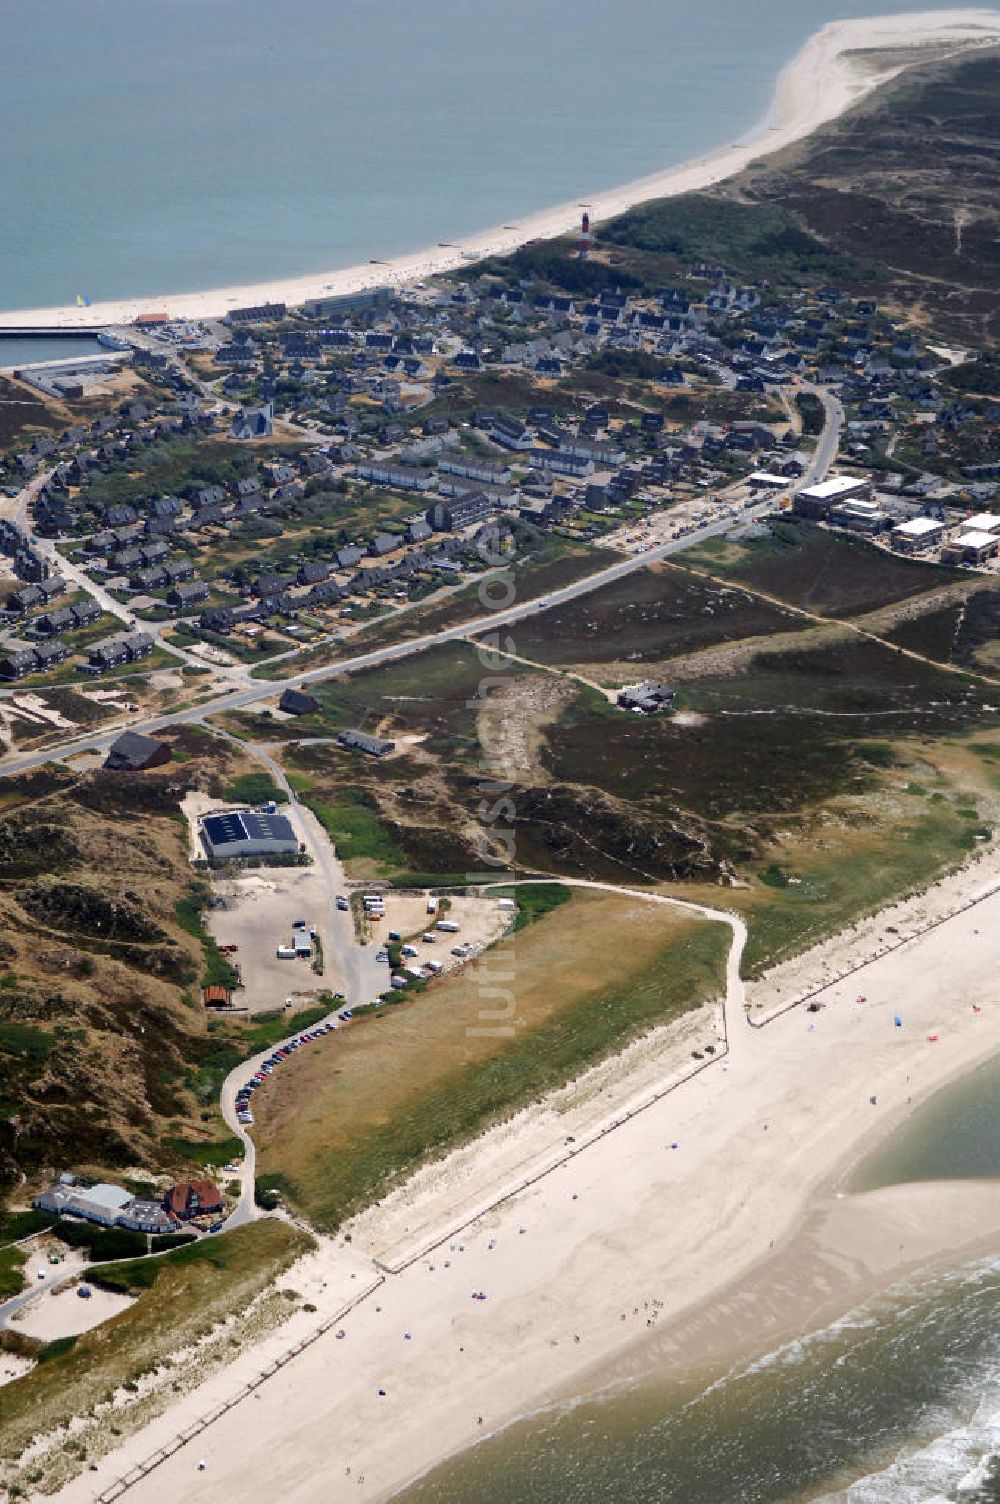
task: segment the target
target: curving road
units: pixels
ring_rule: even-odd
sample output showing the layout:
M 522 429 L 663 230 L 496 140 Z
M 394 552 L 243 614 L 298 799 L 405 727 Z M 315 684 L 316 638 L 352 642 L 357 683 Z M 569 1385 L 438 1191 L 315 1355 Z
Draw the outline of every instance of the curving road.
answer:
M 199 706 L 163 715 L 138 717 L 129 721 L 128 729 L 149 733 L 247 707 L 281 694 L 288 687 L 298 688 L 348 673 L 374 668 L 419 654 L 427 649 L 512 625 L 542 611 L 573 601 L 707 539 L 731 531 L 735 526 L 759 519 L 774 509 L 770 498 L 747 508 L 737 524 L 728 516 L 691 534 L 625 558 L 578 581 L 522 603 L 435 632 L 352 656 L 283 679 L 262 680 L 223 694 Z M 106 750 L 121 732 L 120 726 L 108 731 L 80 735 L 44 749 L 10 755 L 0 761 L 0 776 L 8 776 L 90 749 Z

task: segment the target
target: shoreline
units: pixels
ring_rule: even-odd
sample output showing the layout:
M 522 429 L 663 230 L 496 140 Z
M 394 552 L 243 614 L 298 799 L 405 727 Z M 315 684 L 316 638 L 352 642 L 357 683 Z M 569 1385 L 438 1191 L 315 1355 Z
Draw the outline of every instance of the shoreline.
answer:
M 978 7 L 952 11 L 926 11 L 832 22 L 813 34 L 779 75 L 771 106 L 747 134 L 699 159 L 675 165 L 578 202 L 561 204 L 526 215 L 516 226 L 487 228 L 465 236 L 462 244 L 407 252 L 384 262 L 194 292 L 162 293 L 95 302 L 88 306 L 0 310 L 0 329 L 36 325 L 72 329 L 131 323 L 140 314 L 167 310 L 173 318 L 198 319 L 222 316 L 231 308 L 280 301 L 292 307 L 310 298 L 337 297 L 388 286 L 395 289 L 488 256 L 508 254 L 532 239 L 549 239 L 572 231 L 579 223 L 581 202 L 587 201 L 595 225 L 647 200 L 702 190 L 741 171 L 754 159 L 794 144 L 830 122 L 908 66 L 895 60 L 884 68 L 866 67 L 858 55 L 880 50 L 912 53 L 916 63 L 920 49 L 951 46 L 961 50 L 1000 42 L 1000 10 Z
M 561 1158 L 569 1134 L 583 1138 L 689 1065 L 692 1040 L 704 1036 L 707 1018 L 689 1019 L 687 1034 L 643 1041 L 543 1102 L 419 1174 L 324 1245 L 318 1257 L 333 1289 L 378 1270 L 379 1287 L 342 1318 L 345 1341 L 322 1335 L 281 1373 L 127 1491 L 134 1504 L 155 1504 L 168 1489 L 183 1488 L 195 1504 L 223 1495 L 265 1504 L 275 1475 L 294 1504 L 346 1499 L 387 1500 L 446 1459 L 515 1422 L 641 1373 L 682 1364 L 685 1374 L 769 1348 L 794 1331 L 815 1330 L 822 1298 L 843 1310 L 906 1272 L 965 1255 L 975 1243 L 1000 1236 L 1000 1186 L 990 1182 L 905 1186 L 847 1197 L 836 1194 L 845 1174 L 927 1097 L 1000 1052 L 1000 1006 L 974 1013 L 968 999 L 988 998 L 1000 950 L 1000 894 L 994 894 L 869 966 L 862 1004 L 855 979 L 831 984 L 825 1011 L 815 1016 L 798 1009 L 757 1031 L 731 1016 L 729 1055 L 469 1226 L 464 1217 L 513 1183 Z M 214 1407 L 269 1356 L 258 1352 L 186 1397 L 61 1492 L 65 1504 L 92 1498 Z M 916 924 L 988 890 L 1000 866 L 995 852 L 904 905 Z M 803 1279 L 801 1246 L 821 1283 L 815 1290 Z M 398 1275 L 390 1272 L 403 1248 L 418 1255 Z M 794 964 L 822 969 L 822 947 Z M 896 907 L 871 921 L 873 930 L 901 917 Z M 899 998 L 905 998 L 903 1031 L 892 1025 Z M 432 1253 L 429 1231 L 446 1238 Z M 769 979 L 774 990 L 790 966 Z

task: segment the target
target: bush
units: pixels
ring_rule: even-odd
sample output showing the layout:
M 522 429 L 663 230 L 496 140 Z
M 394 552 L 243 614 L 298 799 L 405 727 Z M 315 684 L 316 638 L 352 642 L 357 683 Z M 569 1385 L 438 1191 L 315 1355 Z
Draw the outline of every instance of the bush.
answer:
M 173 1248 L 199 1240 L 195 1232 L 182 1232 L 175 1234 L 167 1234 L 154 1236 L 151 1241 L 151 1251 L 155 1253 L 166 1252 Z
M 143 1255 L 147 1252 L 146 1239 L 143 1234 L 125 1229 L 115 1228 L 107 1229 L 85 1222 L 61 1221 L 56 1229 L 57 1236 L 71 1247 L 87 1250 L 90 1259 L 96 1261 L 129 1259 Z
M 64 1355 L 72 1350 L 78 1339 L 74 1334 L 55 1339 L 41 1347 L 37 1355 L 37 1363 L 43 1364 Z
M 267 773 L 255 771 L 234 777 L 226 788 L 224 797 L 228 800 L 257 805 L 272 801 L 278 803 L 288 803 L 288 795 L 276 785 Z

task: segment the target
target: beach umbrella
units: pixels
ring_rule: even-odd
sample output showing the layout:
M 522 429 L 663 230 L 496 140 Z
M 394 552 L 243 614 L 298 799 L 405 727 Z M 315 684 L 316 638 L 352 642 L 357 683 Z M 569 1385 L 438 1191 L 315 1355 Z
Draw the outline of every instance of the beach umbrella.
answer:
M 896 1014 L 894 1017 L 894 1026 L 898 1029 L 902 1028 L 902 1020 L 900 1015 Z

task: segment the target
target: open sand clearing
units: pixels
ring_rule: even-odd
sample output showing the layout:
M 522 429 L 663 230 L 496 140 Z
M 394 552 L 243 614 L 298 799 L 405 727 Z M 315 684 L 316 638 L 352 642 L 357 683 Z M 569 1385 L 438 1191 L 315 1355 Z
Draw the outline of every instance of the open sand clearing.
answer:
M 781 74 L 772 107 L 761 128 L 709 155 L 591 197 L 591 219 L 607 219 L 649 199 L 700 190 L 742 170 L 753 159 L 796 142 L 839 115 L 900 69 L 895 55 L 883 69 L 850 55 L 865 50 L 979 45 L 1000 41 L 1000 12 L 994 9 L 973 8 L 955 11 L 933 11 L 832 22 L 815 34 Z M 174 318 L 218 317 L 234 306 L 255 306 L 271 300 L 295 305 L 309 298 L 342 295 L 377 286 L 400 286 L 459 266 L 471 252 L 480 257 L 508 253 L 532 238 L 552 238 L 578 226 L 581 209 L 576 201 L 523 217 L 514 229 L 488 229 L 468 237 L 460 246 L 413 252 L 375 267 L 368 265 L 317 273 L 309 276 L 183 294 L 161 292 L 148 297 L 96 303 L 87 308 L 63 307 L 2 312 L 0 327 L 34 324 L 65 327 L 128 323 L 140 314 L 165 310 Z
M 181 1491 L 191 1500 L 270 1500 L 279 1478 L 283 1501 L 382 1500 L 437 1460 L 534 1408 L 665 1361 L 689 1366 L 814 1326 L 826 1305 L 844 1310 L 865 1288 L 934 1259 L 966 1252 L 1000 1229 L 1000 1198 L 995 1187 L 898 1187 L 842 1202 L 835 1187 L 864 1147 L 896 1125 L 926 1095 L 1000 1049 L 1000 997 L 995 979 L 1000 943 L 1000 859 L 994 854 L 916 901 L 925 921 L 975 897 L 982 900 L 832 989 L 821 1014 L 795 1009 L 759 1030 L 747 1026 L 739 986 L 730 989 L 729 1054 L 621 1123 L 624 1108 L 648 1104 L 655 1075 L 649 1068 L 618 1083 L 605 1074 L 604 1118 L 620 1124 L 599 1138 L 600 1093 L 563 1096 L 561 1114 L 544 1103 L 434 1167 L 351 1225 L 352 1243 L 328 1243 L 323 1254 L 333 1287 L 366 1256 L 384 1281 L 348 1311 L 318 1302 L 317 1321 L 334 1316 L 334 1325 L 274 1377 L 128 1490 L 128 1499 L 150 1504 Z M 59 1496 L 68 1501 L 91 1499 L 264 1366 L 252 1354 L 143 1431 Z M 499 1204 L 497 1199 L 546 1166 L 557 1166 Z M 664 1055 L 660 1091 L 680 1063 Z
M 117 1314 L 133 1303 L 131 1297 L 88 1285 L 85 1280 L 42 1294 L 34 1301 L 23 1307 L 17 1318 L 16 1331 L 46 1342 L 86 1331 Z M 88 1288 L 91 1293 L 88 1299 L 79 1294 L 80 1288 Z

